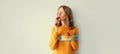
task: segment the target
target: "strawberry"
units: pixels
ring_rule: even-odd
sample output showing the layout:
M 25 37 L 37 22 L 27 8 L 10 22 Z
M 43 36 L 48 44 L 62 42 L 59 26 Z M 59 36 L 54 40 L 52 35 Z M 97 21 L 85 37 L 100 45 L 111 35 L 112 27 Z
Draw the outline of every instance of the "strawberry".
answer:
M 56 20 L 60 19 L 59 15 L 56 19 Z

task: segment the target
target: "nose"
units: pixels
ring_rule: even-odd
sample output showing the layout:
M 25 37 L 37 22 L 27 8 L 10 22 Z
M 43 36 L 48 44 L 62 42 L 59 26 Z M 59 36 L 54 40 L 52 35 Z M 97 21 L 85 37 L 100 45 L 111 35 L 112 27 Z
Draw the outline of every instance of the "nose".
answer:
M 61 17 L 59 16 L 61 16 L 60 12 L 57 16 Z

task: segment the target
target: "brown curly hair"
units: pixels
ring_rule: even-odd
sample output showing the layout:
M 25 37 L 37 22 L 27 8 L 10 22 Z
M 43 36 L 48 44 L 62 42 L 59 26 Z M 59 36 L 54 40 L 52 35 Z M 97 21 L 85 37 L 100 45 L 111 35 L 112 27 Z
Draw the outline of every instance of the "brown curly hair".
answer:
M 59 11 L 60 8 L 64 8 L 62 9 L 64 10 L 66 15 L 67 15 L 69 24 L 70 29 L 72 29 L 76 26 L 74 26 L 73 16 L 71 8 L 65 5 L 61 5 L 58 9 Z M 59 27 L 60 26 L 62 25 L 60 21 Z

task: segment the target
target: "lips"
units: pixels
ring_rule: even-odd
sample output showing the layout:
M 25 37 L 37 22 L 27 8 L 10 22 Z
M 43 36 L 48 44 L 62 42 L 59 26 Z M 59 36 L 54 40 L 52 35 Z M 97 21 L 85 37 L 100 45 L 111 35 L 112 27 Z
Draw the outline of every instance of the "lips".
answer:
M 60 19 L 59 15 L 56 19 L 58 19 L 56 20 Z

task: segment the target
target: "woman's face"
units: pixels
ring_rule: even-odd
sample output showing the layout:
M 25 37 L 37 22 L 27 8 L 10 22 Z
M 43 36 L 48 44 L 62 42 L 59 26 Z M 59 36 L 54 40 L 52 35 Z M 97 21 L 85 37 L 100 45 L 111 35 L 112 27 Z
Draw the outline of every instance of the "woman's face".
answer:
M 66 20 L 66 15 L 63 8 L 61 8 L 63 7 L 59 8 L 57 16 L 59 16 L 61 20 Z

